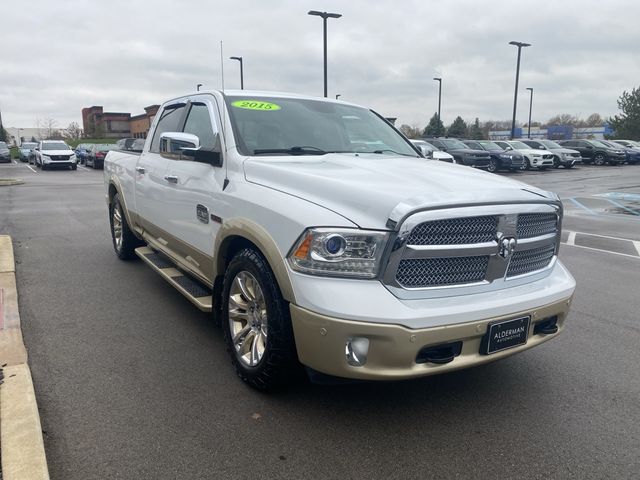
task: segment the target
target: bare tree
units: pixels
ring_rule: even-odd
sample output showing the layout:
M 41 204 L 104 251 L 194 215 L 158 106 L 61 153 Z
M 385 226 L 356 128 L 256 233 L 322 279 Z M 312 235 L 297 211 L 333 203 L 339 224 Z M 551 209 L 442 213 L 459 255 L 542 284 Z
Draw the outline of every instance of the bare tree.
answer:
M 57 121 L 51 118 L 46 118 L 43 123 L 44 123 L 44 128 L 46 136 L 49 140 L 53 135 L 56 129 L 57 123 Z
M 72 140 L 78 140 L 82 134 L 82 130 L 77 122 L 71 122 L 68 126 L 64 134 L 67 139 Z
M 406 124 L 404 124 L 399 127 L 400 131 L 407 137 L 411 139 L 419 138 L 421 135 L 422 129 L 415 125 L 410 126 Z

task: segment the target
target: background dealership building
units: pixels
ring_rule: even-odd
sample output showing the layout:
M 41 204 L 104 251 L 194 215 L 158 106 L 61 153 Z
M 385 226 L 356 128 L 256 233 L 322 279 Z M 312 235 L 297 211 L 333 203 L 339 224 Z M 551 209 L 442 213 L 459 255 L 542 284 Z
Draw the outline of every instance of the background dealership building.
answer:
M 86 136 L 89 137 L 94 136 L 102 138 L 122 138 L 126 137 L 141 138 L 146 138 L 148 132 L 152 122 L 160 106 L 158 105 L 152 105 L 144 108 L 145 113 L 133 116 L 129 113 L 115 112 L 105 112 L 102 106 L 93 106 L 82 109 L 83 128 Z
M 613 129 L 607 124 L 596 127 L 576 127 L 569 125 L 558 125 L 545 128 L 532 127 L 530 131 L 530 138 L 535 139 L 566 140 L 564 139 L 604 139 L 606 135 L 613 135 Z M 509 140 L 511 135 L 511 130 L 502 130 L 500 131 L 489 131 L 489 140 Z M 514 139 L 523 138 L 528 138 L 529 134 L 527 127 L 523 128 L 516 128 L 515 131 Z

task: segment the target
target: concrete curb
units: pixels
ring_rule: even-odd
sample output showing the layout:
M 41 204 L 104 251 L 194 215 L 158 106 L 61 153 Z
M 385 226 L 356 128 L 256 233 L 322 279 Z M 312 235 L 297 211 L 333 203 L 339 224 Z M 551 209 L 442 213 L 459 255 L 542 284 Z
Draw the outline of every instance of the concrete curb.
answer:
M 15 178 L 7 179 L 0 178 L 0 186 L 6 186 L 19 185 L 24 183 L 24 180 L 19 178 Z
M 11 237 L 0 234 L 0 364 L 4 378 L 0 388 L 0 415 L 1 479 L 6 480 L 45 480 L 49 479 L 39 414 L 31 375 L 27 360 L 27 354 L 22 337 L 18 307 L 18 298 L 15 277 L 15 265 Z

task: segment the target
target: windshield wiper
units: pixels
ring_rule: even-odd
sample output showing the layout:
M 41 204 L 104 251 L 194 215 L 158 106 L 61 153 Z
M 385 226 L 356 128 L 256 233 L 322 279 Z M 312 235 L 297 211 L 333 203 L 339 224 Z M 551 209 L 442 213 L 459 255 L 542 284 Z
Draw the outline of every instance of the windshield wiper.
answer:
M 380 149 L 369 153 L 379 154 L 382 154 L 386 152 L 390 152 L 401 156 L 406 156 L 413 157 L 414 155 L 400 153 L 391 149 Z M 370 152 L 361 152 L 364 153 L 368 153 Z M 416 155 L 415 155 L 416 157 L 418 156 Z
M 299 155 L 324 155 L 329 153 L 317 147 L 309 146 L 294 146 L 289 148 L 258 149 L 254 149 L 254 155 L 271 154 L 275 154 L 282 153 L 280 154 Z

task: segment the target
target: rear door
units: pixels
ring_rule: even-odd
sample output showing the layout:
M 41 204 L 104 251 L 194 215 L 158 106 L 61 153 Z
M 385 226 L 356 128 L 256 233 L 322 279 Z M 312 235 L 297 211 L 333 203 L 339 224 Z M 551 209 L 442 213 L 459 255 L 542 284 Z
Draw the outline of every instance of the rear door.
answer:
M 168 160 L 160 154 L 159 146 L 161 133 L 168 132 L 176 132 L 181 130 L 186 112 L 186 103 L 182 101 L 166 105 L 154 122 L 156 126 L 148 149 L 143 151 L 132 173 L 135 177 L 135 210 L 139 217 L 139 223 L 148 234 L 165 246 L 170 242 L 167 233 L 168 223 L 166 213 L 166 190 L 169 182 L 165 179 Z

